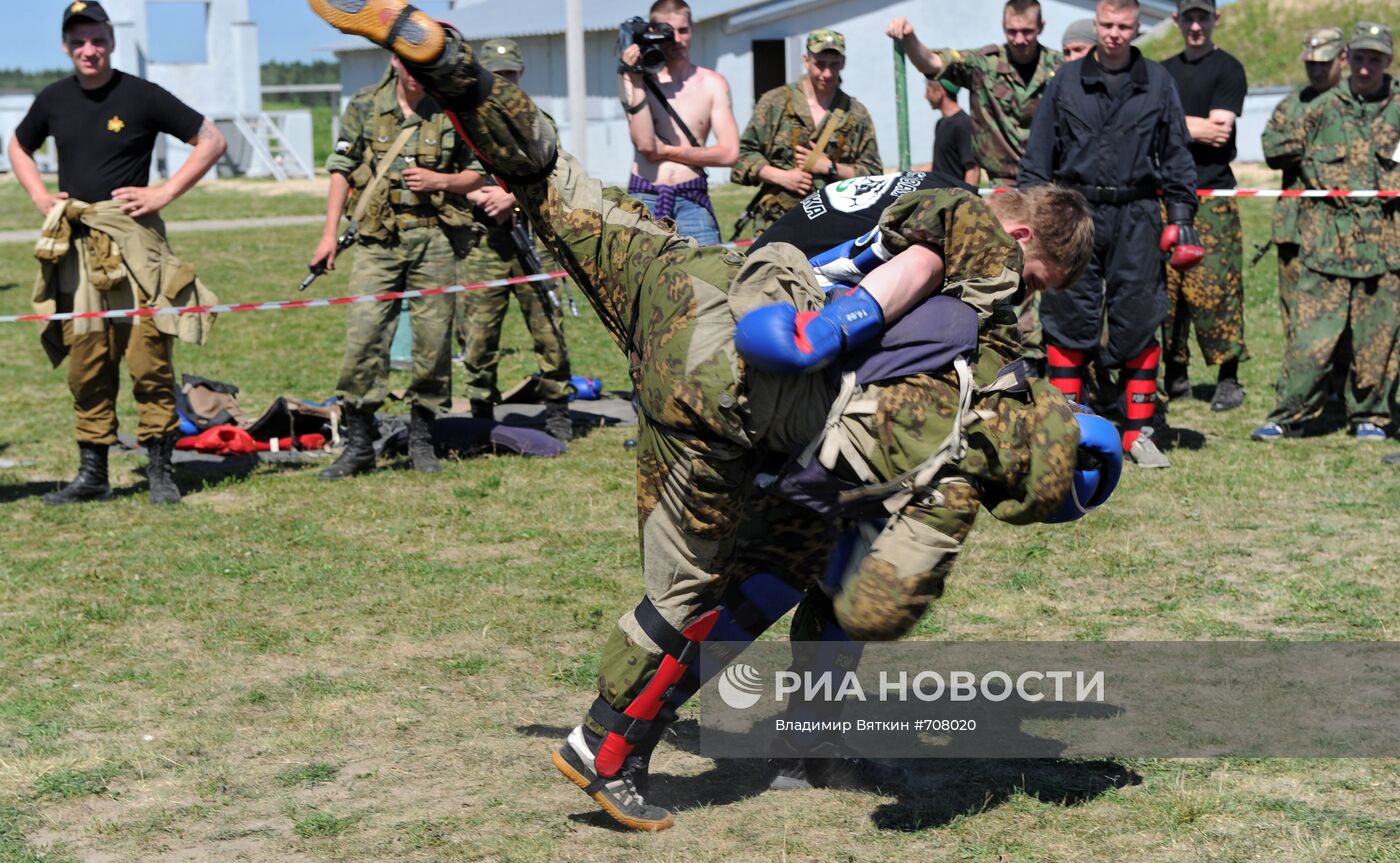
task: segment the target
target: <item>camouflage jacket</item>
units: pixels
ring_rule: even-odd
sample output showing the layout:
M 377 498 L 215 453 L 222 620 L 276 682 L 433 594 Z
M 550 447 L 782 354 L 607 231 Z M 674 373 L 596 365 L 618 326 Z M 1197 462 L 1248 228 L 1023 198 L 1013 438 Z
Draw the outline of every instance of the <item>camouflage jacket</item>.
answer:
M 943 63 L 942 78 L 968 89 L 973 123 L 973 147 L 979 165 L 993 181 L 1014 185 L 1036 110 L 1048 84 L 1063 61 L 1063 53 L 1042 46 L 1038 63 L 1030 83 L 1024 83 L 1012 64 L 1007 45 L 989 45 L 972 51 L 944 49 L 933 52 Z
M 822 130 L 812 119 L 805 95 L 799 82 L 770 90 L 761 97 L 740 140 L 740 155 L 732 171 L 732 180 L 738 184 L 761 186 L 762 196 L 759 201 L 759 210 L 766 219 L 774 219 L 794 206 L 800 198 L 777 186 L 761 182 L 758 171 L 769 165 L 783 169 L 796 167 L 795 151 L 798 145 L 812 146 Z M 830 138 L 825 154 L 840 164 L 853 166 L 858 177 L 883 173 L 873 121 L 865 106 L 839 89 L 830 110 L 846 110 L 845 122 Z M 825 179 L 818 177 L 814 179 L 814 189 L 824 188 Z
M 1282 171 L 1282 189 L 1304 189 L 1299 163 L 1279 156 L 1294 128 L 1300 126 L 1309 104 L 1322 94 L 1309 86 L 1291 93 L 1276 107 L 1262 135 L 1264 153 L 1269 166 Z M 1271 239 L 1277 244 L 1298 244 L 1297 218 L 1299 199 L 1280 198 L 1275 205 Z
M 1311 102 L 1302 119 L 1276 141 L 1270 163 L 1283 168 L 1296 167 L 1308 189 L 1392 189 L 1400 187 L 1400 101 L 1395 91 L 1393 79 L 1387 76 L 1383 99 L 1366 102 L 1353 94 L 1349 85 L 1341 84 Z M 1369 278 L 1400 269 L 1400 200 L 1376 198 L 1316 198 L 1301 200 L 1297 220 L 1301 260 L 1309 269 L 1336 277 Z
M 400 216 L 437 217 L 444 225 L 455 227 L 470 225 L 472 220 L 466 199 L 441 192 L 418 194 L 405 187 L 401 173 L 412 164 L 442 173 L 460 173 L 471 164 L 471 153 L 433 97 L 424 95 L 412 119 L 406 119 L 396 96 L 394 74 L 388 74 L 376 85 L 357 91 L 342 116 L 339 135 L 333 151 L 326 161 L 327 171 L 346 175 L 352 190 L 346 216 L 350 214 L 377 171 L 379 159 L 385 155 L 405 127 L 416 127 L 378 188 L 371 190 L 371 199 L 360 225 L 360 237 L 388 241 L 396 237 Z

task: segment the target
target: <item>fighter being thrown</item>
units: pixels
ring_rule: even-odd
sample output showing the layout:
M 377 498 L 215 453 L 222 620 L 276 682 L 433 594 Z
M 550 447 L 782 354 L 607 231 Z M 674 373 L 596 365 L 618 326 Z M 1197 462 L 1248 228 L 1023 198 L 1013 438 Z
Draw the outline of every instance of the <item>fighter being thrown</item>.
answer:
M 1081 514 L 1107 498 L 1113 468 L 1080 470 L 1080 424 L 1067 401 L 1045 382 L 1027 380 L 1016 363 L 1015 302 L 1023 287 L 1049 288 L 1077 278 L 1091 254 L 1092 227 L 1082 198 L 1055 188 L 985 204 L 969 192 L 937 188 L 904 195 L 882 213 L 876 230 L 822 260 L 860 287 L 827 293 L 803 251 L 775 242 L 748 256 L 719 247 L 698 247 L 617 189 L 605 189 L 557 146 L 553 130 L 521 90 L 481 68 L 460 35 L 399 0 L 308 0 L 316 13 L 343 32 L 363 36 L 394 51 L 447 109 L 488 170 L 512 190 L 540 237 L 583 290 L 615 342 L 629 357 L 639 405 L 638 514 L 646 598 L 619 620 L 602 653 L 598 699 L 552 760 L 619 824 L 654 831 L 672 826 L 671 813 L 643 799 L 644 759 L 630 757 L 659 733 L 657 718 L 716 622 L 728 582 L 746 575 L 738 553 L 780 561 L 785 553 L 776 535 L 747 539 L 740 525 L 772 497 L 754 490 L 759 472 L 779 474 L 773 488 L 808 507 L 808 523 L 880 510 L 884 525 L 833 591 L 831 614 L 852 639 L 888 640 L 907 633 L 939 591 L 980 507 L 1013 524 Z

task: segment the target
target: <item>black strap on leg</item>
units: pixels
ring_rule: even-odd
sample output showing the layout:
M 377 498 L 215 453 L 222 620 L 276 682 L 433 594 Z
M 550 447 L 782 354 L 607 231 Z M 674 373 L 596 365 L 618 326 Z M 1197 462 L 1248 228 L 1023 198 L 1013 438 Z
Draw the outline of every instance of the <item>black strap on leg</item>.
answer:
M 665 653 L 684 663 L 687 652 L 693 643 L 683 635 L 664 618 L 648 598 L 644 598 L 634 611 L 634 616 L 642 631 Z
M 636 719 L 616 710 L 601 697 L 597 697 L 589 710 L 588 716 L 605 730 L 620 735 L 630 744 L 634 745 L 646 737 L 651 731 L 654 721 Z

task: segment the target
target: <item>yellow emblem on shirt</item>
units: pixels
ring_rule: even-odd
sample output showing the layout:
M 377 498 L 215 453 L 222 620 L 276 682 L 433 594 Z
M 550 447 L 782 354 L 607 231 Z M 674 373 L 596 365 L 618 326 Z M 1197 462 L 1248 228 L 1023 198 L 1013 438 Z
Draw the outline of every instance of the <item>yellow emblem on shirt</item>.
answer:
M 120 133 L 125 127 L 125 123 L 121 120 L 119 116 L 114 116 L 107 122 L 107 131 L 114 133 Z
M 75 14 L 81 12 L 87 8 L 87 4 L 81 0 L 76 0 L 70 7 L 70 12 Z

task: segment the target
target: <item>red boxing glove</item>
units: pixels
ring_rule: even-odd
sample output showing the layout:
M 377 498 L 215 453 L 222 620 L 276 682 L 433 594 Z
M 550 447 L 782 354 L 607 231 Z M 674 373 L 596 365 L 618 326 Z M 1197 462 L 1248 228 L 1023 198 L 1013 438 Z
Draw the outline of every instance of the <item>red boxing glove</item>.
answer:
M 1174 223 L 1166 225 L 1162 233 L 1159 245 L 1162 252 L 1170 252 L 1169 264 L 1176 270 L 1184 272 L 1198 265 L 1204 259 L 1205 251 L 1193 226 L 1188 223 Z

